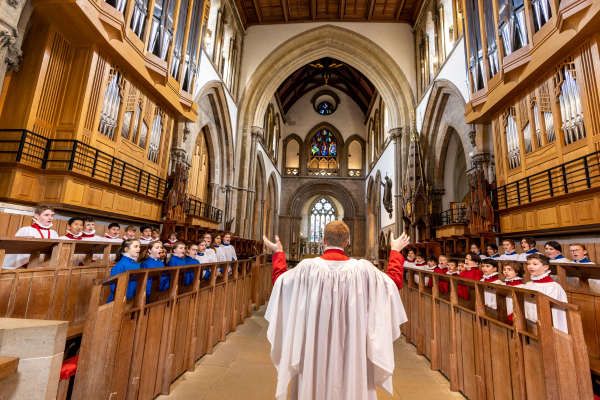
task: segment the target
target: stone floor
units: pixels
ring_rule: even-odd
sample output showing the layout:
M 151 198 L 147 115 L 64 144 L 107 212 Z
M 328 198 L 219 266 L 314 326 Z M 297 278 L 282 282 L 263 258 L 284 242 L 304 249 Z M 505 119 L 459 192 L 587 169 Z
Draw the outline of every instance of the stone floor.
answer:
M 265 305 L 242 325 L 237 326 L 237 331 L 228 335 L 226 342 L 218 344 L 213 350 L 213 354 L 205 356 L 199 360 L 193 373 L 185 373 L 173 384 L 171 395 L 157 397 L 161 400 L 239 400 L 257 400 L 274 399 L 277 377 L 275 368 L 270 359 L 270 346 L 266 333 L 268 324 L 264 318 Z M 406 344 L 403 336 L 394 343 L 396 366 L 393 378 L 393 383 L 395 388 L 394 399 L 411 400 L 428 400 L 465 399 L 460 393 L 452 393 L 449 388 L 449 381 L 440 373 L 431 371 L 429 362 L 425 357 L 417 356 L 415 346 Z M 390 399 L 393 398 L 378 389 L 378 399 Z

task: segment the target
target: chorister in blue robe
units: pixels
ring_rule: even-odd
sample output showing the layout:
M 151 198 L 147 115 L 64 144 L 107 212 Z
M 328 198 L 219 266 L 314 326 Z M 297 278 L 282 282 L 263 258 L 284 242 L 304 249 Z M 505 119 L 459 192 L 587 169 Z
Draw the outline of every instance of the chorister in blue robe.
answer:
M 129 270 L 140 269 L 140 264 L 133 259 L 124 254 L 121 260 L 112 268 L 110 276 L 114 276 Z M 137 282 L 129 282 L 127 287 L 126 298 L 128 299 L 134 297 L 136 292 Z M 108 299 L 108 303 L 114 301 L 114 297 L 115 285 L 110 285 L 110 289 L 111 293 Z
M 141 268 L 161 268 L 165 267 L 164 263 L 160 260 L 151 257 L 141 263 Z M 169 286 L 169 277 L 161 277 L 159 287 L 159 291 L 167 290 Z M 149 277 L 147 284 L 146 290 L 147 296 L 147 300 L 150 296 L 152 279 Z

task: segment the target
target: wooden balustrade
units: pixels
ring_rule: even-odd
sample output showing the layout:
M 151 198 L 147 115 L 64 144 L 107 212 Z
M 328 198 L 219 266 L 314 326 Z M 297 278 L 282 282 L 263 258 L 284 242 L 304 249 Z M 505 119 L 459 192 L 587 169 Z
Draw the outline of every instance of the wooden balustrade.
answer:
M 272 266 L 265 263 L 265 256 L 259 256 L 253 259 L 213 264 L 131 270 L 112 277 L 94 280 L 90 303 L 86 318 L 73 394 L 73 398 L 152 399 L 159 394 L 169 394 L 171 382 L 184 372 L 194 370 L 196 360 L 205 354 L 210 354 L 213 346 L 222 340 L 250 315 L 252 302 L 258 307 L 268 299 L 271 287 Z M 101 291 L 115 284 L 115 301 L 107 304 Z M 138 289 L 134 298 L 126 300 L 125 295 L 129 281 L 137 281 Z M 171 283 L 169 290 L 158 293 L 158 285 L 161 276 L 169 276 Z M 217 268 L 222 267 L 225 273 L 229 265 L 233 266 L 233 274 L 216 278 Z M 183 286 L 184 273 L 194 272 L 194 278 L 191 284 Z M 211 270 L 211 277 L 208 281 L 199 280 L 202 270 Z M 148 279 L 153 280 L 148 304 L 145 289 Z
M 584 336 L 581 309 L 578 305 L 563 303 L 535 291 L 428 273 L 422 270 L 407 268 L 404 283 L 400 292 L 409 321 L 401 327 L 408 343 L 416 345 L 418 354 L 428 356 L 433 370 L 438 370 L 450 379 L 451 391 L 460 391 L 469 399 L 517 398 L 540 399 L 593 399 L 592 384 Z M 553 327 L 551 309 L 565 310 L 568 326 L 568 334 Z M 536 303 L 539 322 L 535 324 L 525 318 L 524 302 Z M 484 290 L 494 290 L 497 296 L 498 310 L 486 307 L 484 301 Z M 514 305 L 513 326 L 509 322 L 506 307 L 506 298 L 511 298 Z M 469 292 L 469 302 L 458 296 L 458 285 L 466 287 Z M 439 286 L 440 280 L 447 281 L 448 293 L 442 293 Z M 427 288 L 424 283 L 426 275 L 433 280 L 433 288 Z M 419 285 L 414 284 L 414 275 L 419 275 Z

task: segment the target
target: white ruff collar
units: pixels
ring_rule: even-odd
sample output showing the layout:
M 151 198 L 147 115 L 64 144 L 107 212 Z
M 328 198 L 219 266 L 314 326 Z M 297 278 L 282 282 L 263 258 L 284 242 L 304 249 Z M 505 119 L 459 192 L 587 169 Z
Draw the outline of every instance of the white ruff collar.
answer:
M 498 273 L 498 272 L 495 272 L 489 275 L 485 275 L 484 273 L 483 278 L 486 279 L 490 278 L 499 274 Z
M 77 238 L 81 236 L 82 236 L 83 233 L 81 233 L 78 235 L 73 234 L 73 233 L 68 230 L 66 231 L 69 235 L 70 233 L 73 237 Z
M 34 218 L 31 219 L 36 223 L 34 224 L 36 224 L 41 227 L 45 229 L 48 229 L 54 225 L 51 223 L 48 225 L 47 226 L 43 225 Z
M 550 270 L 549 270 L 544 273 L 544 274 L 540 276 L 536 276 L 532 275 L 531 276 L 532 281 L 536 281 L 541 280 L 550 275 Z
M 505 278 L 505 282 L 511 282 L 519 280 L 521 280 L 522 282 L 523 278 L 518 276 L 514 278 Z

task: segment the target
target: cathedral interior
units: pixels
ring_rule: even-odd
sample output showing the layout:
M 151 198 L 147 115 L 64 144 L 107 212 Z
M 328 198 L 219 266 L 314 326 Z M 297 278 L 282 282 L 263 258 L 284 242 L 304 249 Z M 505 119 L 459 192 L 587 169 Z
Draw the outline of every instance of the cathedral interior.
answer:
M 512 241 L 515 253 L 561 247 L 565 263 L 550 262 L 551 277 L 566 291 L 567 303 L 525 289 L 495 288 L 499 301 L 496 310 L 484 304 L 484 284 L 459 281 L 431 276 L 432 287 L 422 283 L 426 271 L 407 267 L 401 297 L 409 318 L 396 345 L 395 399 L 593 399 L 600 391 L 600 267 L 600 155 L 600 0 L 0 0 L 0 265 L 16 254 L 31 254 L 28 268 L 0 270 L 0 399 L 266 399 L 275 397 L 276 370 L 269 361 L 264 310 L 271 288 L 271 256 L 261 238 L 279 236 L 289 267 L 324 253 L 323 226 L 334 220 L 344 221 L 351 231 L 346 256 L 367 260 L 385 272 L 391 251 L 390 240 L 405 232 L 412 238 L 408 249 L 426 258 L 461 260 L 476 246 L 484 255 L 492 244 L 501 256 L 510 252 L 502 244 Z M 120 306 L 107 305 L 108 285 L 168 276 L 184 280 L 183 266 L 161 272 L 109 276 L 118 245 L 15 238 L 17 230 L 30 225 L 38 204 L 54 208 L 54 229 L 64 236 L 73 217 L 93 216 L 97 236 L 108 234 L 110 224 L 133 227 L 137 239 L 145 226 L 158 227 L 163 244 L 172 232 L 188 245 L 229 232 L 238 257 L 234 274 L 178 286 Z M 528 295 L 538 306 L 539 321 L 533 323 L 524 316 Z M 568 333 L 553 326 L 556 309 L 567 314 Z M 76 356 L 79 363 L 71 376 L 63 377 L 63 362 Z M 523 237 L 534 238 L 532 248 L 522 247 Z M 575 244 L 590 263 L 581 265 Z M 30 334 L 37 346 L 18 341 Z M 519 259 L 529 282 L 526 259 Z M 461 284 L 471 295 L 461 297 Z

